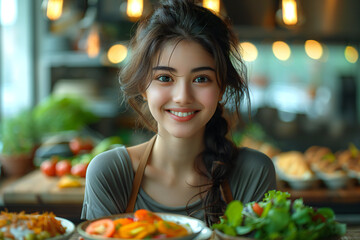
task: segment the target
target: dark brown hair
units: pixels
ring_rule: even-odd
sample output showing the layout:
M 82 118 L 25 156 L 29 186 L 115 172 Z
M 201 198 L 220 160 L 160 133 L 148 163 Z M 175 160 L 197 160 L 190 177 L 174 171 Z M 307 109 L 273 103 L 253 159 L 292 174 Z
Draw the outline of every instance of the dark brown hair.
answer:
M 212 12 L 195 3 L 194 0 L 169 0 L 161 2 L 150 16 L 140 21 L 135 34 L 130 43 L 130 56 L 127 63 L 120 73 L 120 83 L 124 98 L 133 109 L 138 113 L 143 124 L 153 131 L 157 131 L 156 123 L 151 115 L 146 102 L 144 102 L 141 93 L 145 92 L 151 80 L 152 68 L 160 51 L 166 43 L 185 40 L 196 41 L 215 58 L 217 78 L 220 88 L 224 93 L 223 100 L 218 106 L 214 115 L 207 125 L 204 138 L 205 144 L 205 149 L 200 158 L 205 164 L 207 172 L 203 174 L 210 177 L 212 184 L 209 188 L 204 199 L 205 218 L 209 225 L 218 221 L 218 217 L 222 215 L 225 208 L 225 204 L 221 197 L 220 186 L 230 172 L 232 165 L 236 158 L 237 148 L 226 136 L 228 132 L 228 124 L 223 115 L 223 108 L 226 103 L 240 116 L 240 104 L 243 98 L 248 96 L 248 91 L 246 77 L 246 69 L 239 53 L 238 40 L 227 22 Z

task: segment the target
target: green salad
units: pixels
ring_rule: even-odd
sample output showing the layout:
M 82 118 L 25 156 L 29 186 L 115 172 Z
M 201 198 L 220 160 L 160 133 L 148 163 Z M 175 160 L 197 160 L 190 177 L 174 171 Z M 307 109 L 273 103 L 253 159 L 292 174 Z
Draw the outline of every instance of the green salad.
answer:
M 273 239 L 280 240 L 304 239 L 308 240 L 315 239 L 326 239 L 333 236 L 343 236 L 346 232 L 346 225 L 335 221 L 335 215 L 332 209 L 328 208 L 320 208 L 316 209 L 305 205 L 302 199 L 290 200 L 290 193 L 272 190 L 265 194 L 264 199 L 260 202 L 252 202 L 245 204 L 239 201 L 235 200 L 229 203 L 223 217 L 221 217 L 220 222 L 212 225 L 212 229 L 217 230 L 227 235 L 234 236 L 249 236 L 258 239 Z

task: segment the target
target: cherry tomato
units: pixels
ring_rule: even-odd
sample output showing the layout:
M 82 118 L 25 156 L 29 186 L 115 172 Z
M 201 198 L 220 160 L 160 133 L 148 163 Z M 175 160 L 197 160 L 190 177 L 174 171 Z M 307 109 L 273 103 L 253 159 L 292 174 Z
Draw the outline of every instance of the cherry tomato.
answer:
M 72 152 L 74 155 L 78 155 L 80 153 L 87 153 L 91 151 L 94 147 L 94 144 L 91 138 L 87 138 L 75 137 L 69 143 L 69 147 Z
M 59 177 L 69 174 L 71 174 L 71 168 L 72 166 L 70 161 L 68 160 L 63 160 L 59 161 L 56 165 L 56 175 Z
M 89 224 L 86 229 L 86 233 L 94 235 L 97 235 L 105 237 L 110 237 L 114 234 L 115 230 L 115 226 L 114 222 L 110 219 L 100 219 Z
M 71 175 L 72 175 L 85 178 L 86 176 L 86 172 L 88 164 L 83 163 L 79 163 L 71 167 Z
M 253 205 L 253 210 L 258 216 L 262 216 L 261 215 L 263 211 L 263 208 L 257 203 L 255 202 Z
M 326 218 L 321 214 L 320 213 L 316 213 L 312 218 L 312 219 L 315 223 L 317 221 L 326 222 Z
M 46 160 L 41 163 L 40 168 L 41 172 L 47 176 L 56 176 L 56 167 L 57 161 L 53 159 L 49 159 L 51 160 Z

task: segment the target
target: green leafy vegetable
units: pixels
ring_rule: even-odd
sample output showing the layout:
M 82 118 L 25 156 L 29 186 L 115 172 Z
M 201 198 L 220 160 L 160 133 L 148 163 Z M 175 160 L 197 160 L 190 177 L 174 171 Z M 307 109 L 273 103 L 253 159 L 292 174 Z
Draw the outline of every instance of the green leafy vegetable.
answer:
M 244 205 L 239 201 L 234 201 L 229 204 L 225 212 L 225 216 L 221 218 L 220 222 L 212 225 L 212 229 L 220 231 L 228 235 L 235 236 L 250 236 L 258 239 L 281 240 L 304 239 L 308 240 L 317 239 L 322 239 L 335 236 L 343 236 L 346 232 L 346 225 L 335 221 L 335 215 L 332 209 L 328 208 L 324 208 L 314 209 L 304 204 L 302 199 L 290 200 L 290 194 L 286 192 L 276 191 L 273 190 L 266 193 L 262 201 L 258 203 L 264 211 L 260 216 L 253 211 L 254 201 Z
M 50 96 L 49 98 L 42 102 L 34 108 L 34 117 L 38 126 L 40 132 L 43 134 L 72 130 L 80 130 L 88 124 L 92 123 L 98 120 L 98 117 L 87 108 L 86 102 L 79 98 L 65 97 Z

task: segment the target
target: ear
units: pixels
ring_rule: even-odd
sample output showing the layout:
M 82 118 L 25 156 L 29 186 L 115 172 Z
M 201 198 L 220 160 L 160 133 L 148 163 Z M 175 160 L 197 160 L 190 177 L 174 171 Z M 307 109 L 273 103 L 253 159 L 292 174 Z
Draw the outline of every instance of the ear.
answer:
M 146 92 L 145 92 L 141 94 L 143 98 L 144 101 L 148 100 L 147 99 Z

